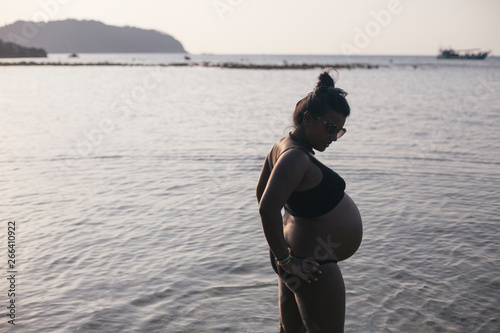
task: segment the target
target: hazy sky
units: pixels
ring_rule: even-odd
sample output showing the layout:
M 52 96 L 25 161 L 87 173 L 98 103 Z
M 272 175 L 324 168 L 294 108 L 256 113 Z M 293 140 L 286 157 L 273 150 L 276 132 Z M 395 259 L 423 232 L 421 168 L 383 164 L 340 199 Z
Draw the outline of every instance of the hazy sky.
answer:
M 155 29 L 169 34 L 179 40 L 189 53 L 246 54 L 351 54 L 436 55 L 440 46 L 451 46 L 458 49 L 473 48 L 493 50 L 493 54 L 500 55 L 500 0 L 309 0 L 109 0 L 0 0 L 0 26 L 20 20 L 59 20 L 68 18 L 97 20 L 108 24 L 122 26 L 126 25 L 149 29 Z

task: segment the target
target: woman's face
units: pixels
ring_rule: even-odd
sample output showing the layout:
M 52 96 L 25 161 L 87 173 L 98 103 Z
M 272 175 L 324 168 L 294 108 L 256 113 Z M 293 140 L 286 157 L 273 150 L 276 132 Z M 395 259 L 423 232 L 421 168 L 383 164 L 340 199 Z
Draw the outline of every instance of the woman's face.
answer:
M 332 125 L 336 125 L 337 130 L 341 130 L 344 126 L 346 118 L 339 113 L 332 110 L 330 110 L 325 114 L 318 117 L 308 112 L 307 120 L 308 124 L 307 129 L 308 140 L 313 148 L 319 151 L 323 151 L 328 148 L 332 141 L 337 141 L 337 131 L 332 131 Z

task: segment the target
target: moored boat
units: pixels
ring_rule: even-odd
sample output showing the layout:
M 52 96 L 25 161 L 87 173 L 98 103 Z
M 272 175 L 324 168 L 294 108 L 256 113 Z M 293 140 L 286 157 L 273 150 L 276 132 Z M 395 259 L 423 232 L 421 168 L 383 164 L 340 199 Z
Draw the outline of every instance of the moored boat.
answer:
M 480 49 L 473 49 L 455 50 L 450 48 L 448 49 L 440 49 L 440 54 L 436 57 L 439 59 L 472 59 L 481 60 L 486 58 L 491 51 L 482 52 L 484 51 L 473 52 L 478 50 Z

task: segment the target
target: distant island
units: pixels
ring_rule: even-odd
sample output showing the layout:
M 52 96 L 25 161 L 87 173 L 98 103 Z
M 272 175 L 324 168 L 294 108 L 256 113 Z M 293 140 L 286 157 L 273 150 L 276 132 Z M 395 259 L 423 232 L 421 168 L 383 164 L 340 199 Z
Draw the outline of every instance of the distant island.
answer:
M 0 28 L 0 37 L 5 43 L 12 42 L 19 44 L 26 48 L 43 48 L 49 53 L 187 53 L 181 43 L 170 35 L 154 30 L 147 30 L 128 26 L 122 27 L 107 25 L 101 22 L 96 21 L 67 19 L 62 21 L 36 22 L 18 21 Z
M 47 53 L 44 49 L 38 48 L 29 48 L 10 42 L 3 42 L 0 38 L 0 58 L 8 58 L 31 57 L 47 57 Z

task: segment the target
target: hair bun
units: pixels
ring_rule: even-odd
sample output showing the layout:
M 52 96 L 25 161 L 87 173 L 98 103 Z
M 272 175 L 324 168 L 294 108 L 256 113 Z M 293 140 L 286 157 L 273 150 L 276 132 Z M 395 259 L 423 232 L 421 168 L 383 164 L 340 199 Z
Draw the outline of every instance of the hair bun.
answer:
M 318 76 L 318 82 L 316 86 L 316 89 L 319 89 L 325 87 L 327 88 L 331 87 L 335 88 L 335 82 L 331 75 L 330 75 L 328 70 L 323 72 Z

